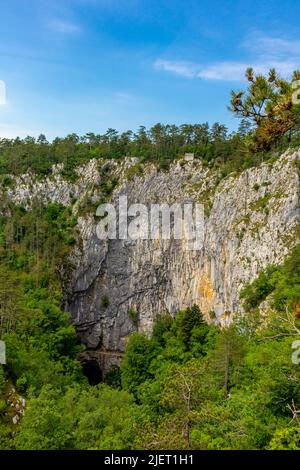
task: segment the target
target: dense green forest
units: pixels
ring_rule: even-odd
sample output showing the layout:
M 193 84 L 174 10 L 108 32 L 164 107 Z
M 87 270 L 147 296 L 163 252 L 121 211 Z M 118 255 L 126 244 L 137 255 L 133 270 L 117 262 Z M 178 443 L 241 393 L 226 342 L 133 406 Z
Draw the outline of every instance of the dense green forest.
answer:
M 0 449 L 300 449 L 300 368 L 292 359 L 292 342 L 300 336 L 300 245 L 296 246 L 282 266 L 268 266 L 241 294 L 246 314 L 233 319 L 231 327 L 221 328 L 205 322 L 198 307 L 194 306 L 178 312 L 175 319 L 158 311 L 151 338 L 139 332 L 131 334 L 120 368 L 116 368 L 106 375 L 104 383 L 90 387 L 77 358 L 82 348 L 68 314 L 62 311 L 61 267 L 67 268 L 69 253 L 76 240 L 76 222 L 71 209 L 57 204 L 44 205 L 37 199 L 30 209 L 14 205 L 4 197 L 1 201 L 0 226 L 0 336 L 7 346 L 7 365 L 0 367 Z M 108 158 L 121 159 L 126 156 L 139 156 L 141 163 L 152 160 L 163 170 L 175 159 L 187 152 L 193 152 L 206 165 L 220 169 L 223 175 L 255 165 L 266 159 L 275 158 L 285 147 L 300 147 L 299 110 L 280 106 L 280 99 L 291 95 L 291 86 L 280 82 L 271 70 L 269 79 L 254 76 L 250 69 L 247 73 L 250 84 L 249 95 L 233 94 L 231 104 L 234 112 L 244 118 L 237 132 L 229 134 L 226 127 L 217 123 L 210 127 L 206 124 L 176 126 L 157 124 L 148 131 L 142 126 L 136 134 L 130 131 L 120 134 L 111 128 L 103 135 L 88 134 L 81 138 L 74 134 L 48 143 L 45 136 L 0 141 L 0 181 L 3 187 L 9 187 L 11 180 L 9 176 L 31 171 L 39 177 L 49 174 L 54 163 L 64 163 L 63 174 L 66 178 L 75 178 L 74 167 L 92 158 Z M 261 315 L 258 305 L 269 298 L 269 314 Z M 254 104 L 260 112 L 251 115 Z M 18 419 L 12 422 L 17 409 Z
M 81 137 L 75 134 L 70 135 L 64 138 L 57 138 L 49 143 L 43 134 L 38 138 L 28 137 L 24 139 L 0 139 L 0 182 L 9 185 L 9 180 L 4 176 L 10 174 L 21 174 L 30 171 L 38 175 L 44 176 L 50 174 L 53 164 L 64 163 L 63 176 L 67 178 L 77 177 L 74 171 L 75 167 L 88 161 L 92 158 L 121 159 L 127 156 L 138 157 L 141 164 L 150 161 L 158 165 L 162 170 L 167 168 L 172 161 L 183 156 L 187 152 L 191 152 L 206 165 L 213 168 L 220 168 L 223 175 L 257 165 L 279 153 L 290 146 L 296 147 L 300 145 L 300 127 L 295 128 L 293 133 L 284 136 L 273 144 L 271 149 L 265 149 L 255 152 L 249 147 L 248 142 L 252 132 L 250 123 L 243 119 L 237 131 L 230 134 L 226 126 L 216 123 L 209 127 L 208 123 L 200 124 L 184 124 L 180 126 L 157 124 L 147 131 L 142 125 L 137 132 L 128 131 L 120 134 L 115 129 L 108 129 L 104 135 L 97 135 L 90 133 Z
M 1 256 L 0 283 L 1 338 L 6 341 L 8 364 L 0 369 L 1 404 L 0 445 L 1 449 L 187 449 L 300 449 L 299 414 L 296 405 L 300 400 L 300 367 L 292 362 L 292 343 L 300 331 L 300 322 L 295 315 L 300 303 L 300 247 L 297 246 L 282 266 L 271 266 L 241 292 L 247 315 L 237 318 L 229 328 L 222 329 L 205 323 L 197 306 L 178 312 L 176 318 L 158 314 L 151 339 L 140 333 L 135 333 L 130 337 L 120 369 L 112 370 L 106 377 L 106 383 L 90 387 L 76 357 L 81 348 L 74 329 L 70 324 L 68 316 L 60 307 L 62 295 L 58 267 L 74 243 L 74 231 L 75 223 L 70 210 L 58 205 L 43 206 L 36 204 L 30 212 L 18 207 L 11 207 L 11 214 L 0 218 L 0 252 Z M 18 424 L 12 424 L 11 395 L 15 401 L 20 397 L 26 397 L 26 412 Z M 271 295 L 270 313 L 266 318 L 259 314 L 258 305 Z

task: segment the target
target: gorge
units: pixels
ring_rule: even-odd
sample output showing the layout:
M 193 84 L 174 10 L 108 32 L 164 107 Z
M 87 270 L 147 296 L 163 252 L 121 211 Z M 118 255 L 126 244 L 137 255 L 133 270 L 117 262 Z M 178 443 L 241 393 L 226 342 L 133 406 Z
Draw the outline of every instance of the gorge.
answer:
M 156 314 L 168 312 L 174 315 L 182 308 L 197 304 L 209 322 L 229 323 L 233 315 L 243 313 L 239 296 L 242 288 L 256 277 L 259 271 L 271 264 L 280 264 L 296 243 L 299 232 L 299 151 L 287 151 L 276 160 L 262 163 L 258 166 L 222 178 L 219 171 L 210 169 L 197 159 L 192 161 L 176 160 L 166 171 L 159 171 L 152 162 L 141 166 L 136 158 L 126 158 L 121 161 L 94 159 L 76 169 L 76 181 L 70 181 L 62 176 L 63 165 L 54 166 L 51 175 L 38 180 L 30 173 L 14 177 L 14 185 L 6 190 L 7 196 L 13 203 L 29 207 L 36 198 L 44 203 L 57 203 L 70 207 L 77 220 L 76 242 L 61 270 L 64 296 L 63 307 L 71 313 L 72 322 L 87 350 L 83 354 L 83 361 L 95 361 L 106 370 L 120 361 L 129 333 L 137 330 L 150 333 Z M 205 204 L 205 228 L 203 249 L 196 251 L 187 250 L 186 240 L 99 240 L 96 234 L 97 219 L 95 215 L 97 204 L 105 199 L 114 202 L 119 195 L 126 195 L 130 203 L 182 203 L 190 201 Z M 110 196 L 103 195 L 103 181 L 115 181 Z

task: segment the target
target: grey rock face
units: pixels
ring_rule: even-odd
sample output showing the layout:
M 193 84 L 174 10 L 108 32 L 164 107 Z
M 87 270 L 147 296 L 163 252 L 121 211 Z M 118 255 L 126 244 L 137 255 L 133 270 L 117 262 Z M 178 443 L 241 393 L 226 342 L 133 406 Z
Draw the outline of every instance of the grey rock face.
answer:
M 92 213 L 78 217 L 79 238 L 70 258 L 71 272 L 62 277 L 66 300 L 65 307 L 70 313 L 80 335 L 89 348 L 105 351 L 123 351 L 129 334 L 137 328 L 141 331 L 150 332 L 156 314 L 166 312 L 174 314 L 181 308 L 197 303 L 210 322 L 215 317 L 219 323 L 230 321 L 232 315 L 242 311 L 239 299 L 240 292 L 244 284 L 254 279 L 260 270 L 273 263 L 280 263 L 297 241 L 299 222 L 299 176 L 296 161 L 300 159 L 300 152 L 286 153 L 272 165 L 266 163 L 220 181 L 218 173 L 204 168 L 199 161 L 174 163 L 167 172 L 158 172 L 154 166 L 146 165 L 143 175 L 133 175 L 137 162 L 130 158 L 117 165 L 114 161 L 106 164 L 111 176 L 118 178 L 119 183 L 112 195 L 112 200 L 117 201 L 119 195 L 126 195 L 129 203 L 181 203 L 191 200 L 205 205 L 206 213 L 203 249 L 194 251 L 188 249 L 187 240 L 99 240 L 96 233 L 97 221 Z M 79 170 L 79 181 L 73 184 L 65 182 L 58 173 L 36 186 L 28 175 L 10 194 L 11 199 L 17 202 L 29 200 L 38 191 L 45 200 L 69 204 L 73 194 L 80 199 L 89 196 L 94 203 L 100 195 L 98 185 L 103 169 L 103 163 L 92 160 L 85 168 Z M 138 312 L 138 325 L 134 324 L 129 311 Z
M 124 182 L 117 189 L 114 195 L 115 201 L 120 194 L 127 195 L 129 203 L 139 202 L 147 204 L 156 202 L 165 203 L 183 202 L 189 199 L 207 204 L 211 208 L 205 224 L 205 236 L 203 249 L 199 251 L 189 251 L 185 240 L 145 240 L 127 241 L 119 240 L 99 241 L 96 236 L 96 223 L 91 215 L 79 220 L 82 245 L 73 255 L 73 261 L 76 267 L 73 273 L 68 306 L 74 322 L 89 347 L 94 348 L 100 345 L 106 350 L 123 350 L 129 333 L 137 329 L 130 319 L 129 310 L 138 311 L 138 330 L 150 332 L 156 314 L 166 312 L 174 314 L 180 309 L 196 303 L 210 320 L 212 311 L 219 322 L 229 321 L 232 314 L 241 311 L 239 292 L 245 284 L 255 278 L 258 272 L 269 264 L 281 262 L 296 242 L 296 230 L 299 225 L 299 178 L 295 162 L 300 157 L 297 152 L 292 155 L 285 154 L 273 165 L 263 164 L 258 168 L 247 170 L 237 177 L 229 177 L 217 186 L 217 175 L 205 170 L 200 163 L 188 163 L 182 167 L 178 164 L 171 167 L 168 173 L 158 172 L 150 167 L 145 175 Z M 103 305 L 103 299 L 109 298 L 109 305 Z

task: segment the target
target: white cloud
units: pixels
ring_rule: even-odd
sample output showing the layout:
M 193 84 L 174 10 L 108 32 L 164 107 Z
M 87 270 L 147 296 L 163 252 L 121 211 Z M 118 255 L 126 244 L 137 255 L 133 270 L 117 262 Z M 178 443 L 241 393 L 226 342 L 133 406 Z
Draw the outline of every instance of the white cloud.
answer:
M 199 64 L 183 62 L 162 60 L 157 60 L 153 66 L 158 70 L 162 70 L 187 78 L 200 78 L 208 80 L 223 80 L 227 81 L 236 80 L 240 80 L 244 77 L 245 70 L 249 65 L 244 63 L 234 62 L 225 62 L 217 63 L 203 67 Z
M 66 34 L 71 34 L 78 33 L 82 30 L 80 26 L 74 23 L 59 20 L 55 20 L 48 23 L 48 26 L 54 30 L 61 33 Z
M 242 42 L 241 46 L 247 49 L 251 52 L 259 55 L 260 56 L 266 56 L 285 59 L 286 56 L 291 57 L 291 56 L 300 57 L 300 41 L 296 39 L 292 40 L 285 39 L 277 37 L 269 37 L 262 34 L 258 32 L 253 33 L 248 35 L 246 39 Z
M 272 68 L 275 68 L 280 75 L 287 78 L 293 70 L 299 68 L 300 64 L 300 60 L 288 61 L 281 61 L 271 60 L 265 63 L 261 62 L 246 63 L 240 62 L 224 62 L 215 64 L 204 68 L 199 71 L 197 75 L 200 78 L 211 80 L 236 81 L 243 81 L 245 78 L 245 72 L 248 67 L 252 67 L 256 73 L 265 74 Z
M 199 78 L 207 80 L 238 81 L 243 81 L 245 76 L 245 71 L 247 67 L 253 67 L 256 73 L 267 73 L 270 68 L 275 68 L 282 76 L 286 78 L 290 75 L 292 71 L 300 68 L 300 40 L 289 40 L 276 37 L 269 37 L 256 32 L 244 40 L 240 46 L 248 51 L 252 57 L 244 61 L 225 61 L 207 64 L 199 64 L 182 61 L 163 60 L 161 59 L 154 61 L 154 68 L 158 70 L 162 70 L 187 78 Z
M 222 63 L 217 63 L 203 68 L 198 71 L 197 77 L 209 80 L 222 80 L 226 81 L 237 80 L 242 80 L 244 76 L 245 71 L 248 66 L 247 64 L 238 62 L 220 62 Z
M 192 78 L 196 76 L 197 74 L 197 66 L 198 65 L 187 62 L 179 61 L 173 61 L 158 59 L 154 64 L 155 69 L 160 70 L 162 70 L 173 73 L 180 76 L 188 78 Z

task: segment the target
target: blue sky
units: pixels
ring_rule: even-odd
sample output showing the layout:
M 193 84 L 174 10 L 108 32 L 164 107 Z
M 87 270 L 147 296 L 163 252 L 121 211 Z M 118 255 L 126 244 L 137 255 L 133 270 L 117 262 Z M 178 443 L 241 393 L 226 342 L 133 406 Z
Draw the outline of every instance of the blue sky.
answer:
M 244 88 L 243 71 L 249 64 L 259 71 L 265 71 L 271 66 L 276 66 L 284 76 L 296 68 L 300 68 L 300 36 L 299 32 L 300 0 L 262 0 L 258 1 L 232 0 L 11 0 L 1 3 L 0 50 L 0 79 L 6 85 L 6 101 L 0 100 L 0 137 L 9 137 L 45 134 L 49 139 L 73 132 L 80 134 L 90 132 L 103 133 L 109 126 L 120 130 L 137 129 L 139 125 L 150 126 L 157 122 L 170 123 L 223 122 L 231 129 L 236 129 L 237 122 L 226 109 L 230 90 Z

